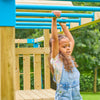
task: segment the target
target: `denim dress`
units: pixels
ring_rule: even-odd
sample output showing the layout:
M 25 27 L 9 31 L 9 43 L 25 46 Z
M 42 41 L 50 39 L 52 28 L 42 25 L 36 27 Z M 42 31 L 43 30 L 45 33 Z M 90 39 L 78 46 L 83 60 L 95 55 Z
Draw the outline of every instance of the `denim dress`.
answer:
M 76 67 L 73 67 L 72 72 L 70 70 L 69 72 L 65 71 L 64 66 L 63 64 L 62 71 L 61 78 L 59 83 L 57 83 L 57 87 L 55 95 L 55 100 L 82 100 L 82 98 L 80 94 L 80 87 L 79 83 L 80 73 Z

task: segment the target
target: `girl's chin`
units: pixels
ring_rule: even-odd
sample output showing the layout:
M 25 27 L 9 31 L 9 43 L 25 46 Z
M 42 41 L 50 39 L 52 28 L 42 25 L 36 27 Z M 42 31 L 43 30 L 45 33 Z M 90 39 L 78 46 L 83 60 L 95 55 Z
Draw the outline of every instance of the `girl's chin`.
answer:
M 70 55 L 69 54 L 65 54 L 65 57 L 69 57 Z

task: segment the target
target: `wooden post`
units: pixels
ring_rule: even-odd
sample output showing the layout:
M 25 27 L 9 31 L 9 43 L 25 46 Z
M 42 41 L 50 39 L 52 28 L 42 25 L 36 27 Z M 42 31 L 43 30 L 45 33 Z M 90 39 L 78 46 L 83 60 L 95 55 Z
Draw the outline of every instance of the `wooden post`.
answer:
M 1 34 L 0 34 L 0 100 L 1 100 Z M 1 31 L 1 30 L 0 30 Z M 1 33 L 1 32 L 0 32 Z
M 34 54 L 34 89 L 41 89 L 41 55 L 39 54 Z
M 19 64 L 19 55 L 17 53 L 16 57 L 16 61 L 15 74 L 15 81 L 16 79 L 15 84 L 15 88 L 16 90 L 20 90 L 20 77 Z
M 15 21 L 16 15 L 16 13 L 15 0 L 0 0 L 0 14 L 2 14 L 2 16 L 0 16 L 0 39 L 1 37 L 0 42 L 0 62 L 1 60 L 0 67 L 0 71 L 1 71 L 0 76 L 1 82 L 0 80 L 1 84 L 1 95 L 0 99 L 3 100 L 15 100 L 14 87 L 15 89 L 14 85 L 15 69 L 15 28 L 14 28 L 16 20 Z
M 26 54 L 27 55 L 23 55 L 23 63 L 24 77 L 24 90 L 30 90 L 31 86 L 30 88 L 30 55 Z
M 1 100 L 15 100 L 14 88 L 14 84 L 15 70 L 15 41 L 14 43 L 15 39 L 15 28 L 13 27 L 0 27 L 1 43 L 1 67 L 0 65 L 1 69 Z
M 49 89 L 50 87 L 50 71 L 48 61 L 48 54 L 44 54 L 44 69 L 45 75 L 44 73 L 45 79 L 45 89 Z M 44 47 L 49 47 L 49 35 L 50 37 L 49 33 L 49 29 L 44 29 Z

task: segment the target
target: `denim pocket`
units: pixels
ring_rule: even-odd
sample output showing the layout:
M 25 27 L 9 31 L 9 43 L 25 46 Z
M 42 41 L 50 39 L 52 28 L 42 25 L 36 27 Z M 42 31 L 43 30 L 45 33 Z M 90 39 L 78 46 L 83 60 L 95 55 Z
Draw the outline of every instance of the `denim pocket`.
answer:
M 69 94 L 68 90 L 65 89 L 61 87 L 60 88 L 56 90 L 56 95 L 61 97 L 65 97 L 69 96 Z
M 61 96 L 63 94 L 68 91 L 64 90 L 66 89 L 60 88 L 56 90 L 56 93 Z

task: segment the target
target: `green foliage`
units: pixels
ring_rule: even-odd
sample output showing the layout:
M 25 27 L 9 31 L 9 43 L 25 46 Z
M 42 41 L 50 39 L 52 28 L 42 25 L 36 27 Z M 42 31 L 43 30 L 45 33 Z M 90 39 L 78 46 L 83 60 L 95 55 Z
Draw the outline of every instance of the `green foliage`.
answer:
M 76 6 L 100 6 L 100 3 L 96 2 L 73 2 L 73 5 Z
M 72 31 L 71 33 L 72 33 L 75 40 L 75 47 L 73 52 L 73 56 L 76 58 L 76 62 L 78 63 L 80 68 L 78 69 L 81 71 L 83 71 L 85 69 L 87 72 L 97 66 L 100 66 L 100 61 L 99 63 L 100 57 L 100 50 L 99 52 L 100 46 L 100 41 L 99 43 L 100 39 L 100 31 L 99 33 L 100 28 L 98 27 L 100 24 L 99 22 L 98 24 L 94 24 L 87 27 L 86 27 Z
M 81 73 L 80 80 L 81 91 L 93 91 L 94 76 L 93 71 L 95 67 L 100 67 L 100 26 L 99 28 L 100 24 L 100 23 L 96 23 L 98 24 L 95 24 L 85 27 L 75 30 L 71 32 L 75 40 L 75 47 L 73 52 L 73 56 L 75 57 L 77 64 L 78 62 L 79 67 L 80 68 L 78 68 Z M 100 91 L 100 83 L 98 80 L 97 83 L 97 88 L 98 86 L 97 90 Z
M 100 78 L 98 78 L 97 81 L 97 91 L 100 91 Z
M 27 38 L 31 39 L 34 38 L 32 39 L 37 38 L 43 36 L 43 30 L 41 29 L 16 29 L 16 31 L 15 38 L 18 39 L 29 39 Z
M 93 73 L 90 73 L 86 74 L 88 73 L 84 73 L 80 75 L 80 91 L 83 91 L 88 92 L 93 91 L 93 89 L 94 77 Z

